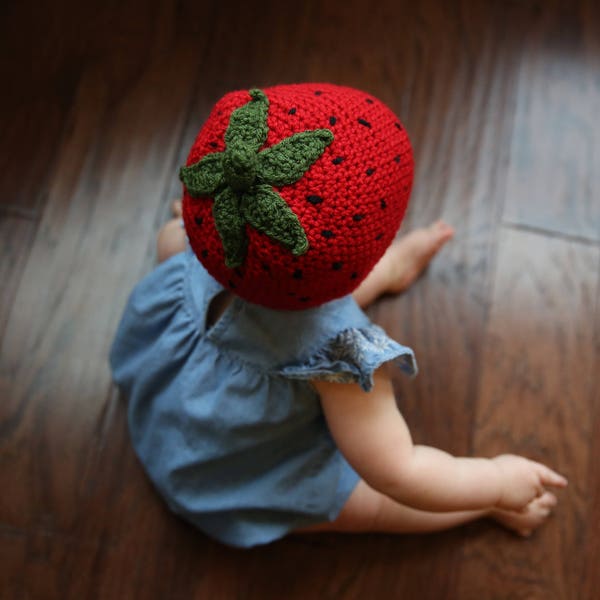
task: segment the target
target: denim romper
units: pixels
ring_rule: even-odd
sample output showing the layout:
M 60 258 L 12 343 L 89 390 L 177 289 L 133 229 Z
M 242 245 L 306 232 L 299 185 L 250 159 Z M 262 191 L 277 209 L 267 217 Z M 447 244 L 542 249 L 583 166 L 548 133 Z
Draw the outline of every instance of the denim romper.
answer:
M 172 510 L 210 536 L 232 546 L 247 547 L 271 542 L 298 528 L 335 519 L 360 479 L 337 449 L 328 430 L 312 379 L 357 383 L 365 390 L 372 388 L 372 374 L 382 363 L 393 360 L 410 376 L 417 372 L 412 350 L 393 341 L 363 313 L 350 295 L 302 312 L 267 309 L 235 297 L 214 326 L 206 328 L 207 311 L 212 299 L 224 289 L 204 268 L 189 249 L 162 263 L 133 289 L 109 354 L 114 380 L 128 397 L 128 421 L 134 448 L 152 482 Z

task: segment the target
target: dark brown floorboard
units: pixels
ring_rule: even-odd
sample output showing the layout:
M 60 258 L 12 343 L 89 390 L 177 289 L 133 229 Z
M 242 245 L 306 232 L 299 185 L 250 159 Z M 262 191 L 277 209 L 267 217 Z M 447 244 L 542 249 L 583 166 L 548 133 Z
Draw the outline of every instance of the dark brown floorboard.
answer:
M 26 261 L 31 247 L 36 230 L 36 221 L 0 213 L 0 280 L 2 284 L 2 293 L 0 297 L 0 338 L 2 338 L 22 273 Z
M 44 526 L 69 531 L 78 514 L 81 479 L 92 449 L 89 442 L 97 428 L 110 382 L 106 358 L 112 335 L 131 282 L 139 276 L 153 246 L 152 232 L 171 175 L 191 94 L 189 82 L 196 73 L 196 55 L 189 43 L 176 43 L 170 51 L 150 61 L 118 101 L 110 105 L 105 74 L 92 70 L 84 75 L 75 100 L 70 134 L 58 151 L 55 175 L 37 234 L 24 269 L 2 341 L 1 381 L 10 381 L 10 392 L 3 405 L 3 452 L 0 459 L 3 483 L 12 493 L 0 501 L 0 518 L 20 527 Z
M 120 3 L 8 2 L 0 9 L 0 74 L 5 91 L 0 98 L 0 509 L 0 598 L 447 598 L 594 598 L 599 586 L 600 474 L 596 466 L 600 420 L 600 182 L 598 178 L 600 14 L 593 0 L 412 2 L 345 0 L 278 2 L 135 0 Z M 130 287 L 152 266 L 155 234 L 179 189 L 176 172 L 215 99 L 230 89 L 306 80 L 327 81 L 365 88 L 385 101 L 401 116 L 413 140 L 417 167 L 413 197 L 404 230 L 444 217 L 457 228 L 457 236 L 416 286 L 400 298 L 385 298 L 369 310 L 372 317 L 417 352 L 422 373 L 415 381 L 395 380 L 398 401 L 416 439 L 459 454 L 517 451 L 551 462 L 572 478 L 553 520 L 531 540 L 521 541 L 485 522 L 432 536 L 338 535 L 298 536 L 246 552 L 221 547 L 170 514 L 149 485 L 130 446 L 125 421 L 126 401 L 112 388 L 105 355 Z
M 563 6 L 547 11 L 523 30 L 524 44 L 516 96 L 515 116 L 507 184 L 505 221 L 596 241 L 600 241 L 600 203 L 594 192 L 600 184 L 600 151 L 597 143 L 600 138 L 600 103 L 599 56 L 600 4 L 596 2 L 581 3 L 581 12 Z
M 593 403 L 598 381 L 598 358 L 595 352 L 594 322 L 600 248 L 526 232 L 505 230 L 499 241 L 499 254 L 485 341 L 473 446 L 475 453 L 492 456 L 508 449 L 556 466 L 571 482 L 568 491 L 559 493 L 561 505 L 556 517 L 535 537 L 536 548 L 532 551 L 531 542 L 512 539 L 500 532 L 489 534 L 498 540 L 494 545 L 480 537 L 464 545 L 467 561 L 462 566 L 459 598 L 479 598 L 486 595 L 490 584 L 502 592 L 496 597 L 566 598 L 581 580 L 582 568 L 580 545 L 596 535 L 587 527 L 594 484 L 588 477 L 593 439 Z M 506 582 L 506 573 L 512 574 Z

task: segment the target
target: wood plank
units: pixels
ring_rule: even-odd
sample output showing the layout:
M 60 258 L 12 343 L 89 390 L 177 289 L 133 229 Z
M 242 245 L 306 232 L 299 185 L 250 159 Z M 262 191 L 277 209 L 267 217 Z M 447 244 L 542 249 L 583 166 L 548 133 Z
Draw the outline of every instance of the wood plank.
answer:
M 0 589 L 4 597 L 19 600 L 25 597 L 22 579 L 22 573 L 25 563 L 24 551 L 26 542 L 26 533 L 1 529 L 0 532 L 0 566 Z
M 587 480 L 588 500 L 589 510 L 584 527 L 589 531 L 581 549 L 582 563 L 581 591 L 580 598 L 594 598 L 600 588 L 600 571 L 598 567 L 598 558 L 600 554 L 600 497 L 600 477 L 596 457 L 600 456 L 600 437 L 598 433 L 600 429 L 600 386 L 596 385 L 594 403 L 595 413 L 590 426 L 593 433 L 590 444 Z M 595 376 L 597 381 L 600 368 L 600 285 L 596 292 L 596 314 L 593 324 L 595 339 L 595 352 L 593 356 L 596 371 Z
M 140 268 L 153 243 L 151 235 L 168 181 L 174 176 L 173 163 L 196 74 L 197 54 L 189 43 L 180 43 L 150 62 L 136 81 L 132 82 L 117 102 L 108 89 L 110 82 L 102 64 L 84 76 L 75 107 L 72 133 L 61 147 L 49 200 L 17 292 L 0 351 L 0 382 L 8 394 L 3 410 L 0 480 L 2 489 L 10 491 L 0 499 L 0 520 L 22 528 L 42 525 L 48 529 L 69 529 L 79 515 L 85 465 L 91 449 L 89 442 L 97 426 L 110 383 L 106 356 L 121 309 L 134 281 L 140 276 Z
M 520 24 L 525 42 L 517 94 L 504 219 L 509 222 L 596 241 L 600 240 L 600 203 L 597 198 L 600 191 L 600 150 L 598 142 L 600 138 L 600 84 L 598 80 L 598 41 L 600 33 L 600 5 L 594 2 L 582 3 L 576 6 L 541 11 L 528 25 Z
M 0 14 L 0 79 L 6 83 L 0 98 L 0 172 L 4 173 L 0 185 L 0 205 L 14 212 L 38 218 L 47 200 L 50 182 L 56 165 L 57 149 L 72 130 L 71 110 L 84 73 L 90 70 L 88 65 L 102 63 L 107 77 L 109 102 L 116 102 L 144 68 L 149 55 L 154 56 L 161 52 L 167 38 L 175 7 L 160 0 L 131 0 L 120 5 L 117 19 L 114 7 L 105 3 L 83 3 L 76 0 L 40 0 L 34 4 L 14 2 L 6 5 Z
M 588 531 L 590 447 L 592 436 L 593 401 L 600 371 L 594 336 L 595 305 L 599 280 L 600 248 L 507 229 L 501 238 L 490 318 L 485 344 L 473 447 L 475 454 L 490 456 L 505 452 L 521 454 L 547 463 L 565 474 L 570 480 L 569 490 L 560 494 L 560 504 L 553 519 L 530 540 L 525 542 L 495 529 L 469 541 L 466 546 L 458 596 L 462 598 L 484 598 L 490 589 L 502 590 L 502 597 L 553 598 L 579 597 L 583 562 L 582 541 L 598 532 Z
M 4 331 L 26 260 L 29 254 L 37 226 L 36 222 L 31 220 L 12 216 L 0 213 L 0 280 L 1 284 L 0 305 L 0 340 Z
M 0 556 L 3 560 L 0 581 L 3 591 L 8 591 L 11 599 L 29 598 L 62 599 L 97 598 L 205 598 L 259 600 L 322 598 L 357 600 L 363 598 L 368 588 L 372 598 L 413 597 L 417 585 L 422 598 L 437 598 L 437 584 L 430 575 L 412 579 L 393 575 L 401 564 L 407 570 L 429 560 L 428 550 L 439 552 L 435 539 L 416 552 L 411 548 L 410 539 L 399 547 L 389 546 L 381 536 L 359 536 L 327 535 L 289 538 L 276 544 L 247 551 L 237 551 L 207 540 L 186 525 L 177 522 L 169 525 L 156 545 L 130 539 L 111 544 L 101 539 L 94 542 L 53 532 L 38 531 L 26 534 L 0 531 Z M 381 541 L 387 550 L 401 552 L 381 555 Z
M 0 102 L 0 171 L 3 175 L 0 184 L 0 206 L 30 217 L 38 217 L 48 194 L 48 183 L 54 164 L 56 152 L 64 131 L 80 75 L 80 40 L 71 30 L 68 34 L 62 28 L 65 21 L 64 5 L 40 2 L 34 7 L 26 3 L 11 3 L 4 6 L 0 18 L 0 78 L 4 84 Z M 56 44 L 58 38 L 62 43 Z

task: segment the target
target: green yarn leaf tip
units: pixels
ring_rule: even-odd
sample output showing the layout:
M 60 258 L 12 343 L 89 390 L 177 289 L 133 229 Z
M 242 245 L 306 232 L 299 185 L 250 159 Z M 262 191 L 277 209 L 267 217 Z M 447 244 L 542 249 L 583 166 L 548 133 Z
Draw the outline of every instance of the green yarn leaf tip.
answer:
M 243 214 L 248 223 L 256 229 L 282 244 L 297 256 L 304 254 L 309 248 L 307 236 L 298 218 L 283 198 L 268 185 L 256 185 L 255 194 L 245 194 L 243 201 Z
M 249 92 L 252 99 L 248 103 L 233 111 L 231 115 L 229 125 L 225 134 L 226 149 L 233 149 L 241 147 L 254 151 L 256 153 L 265 142 L 268 134 L 267 117 L 269 102 L 265 94 L 260 90 L 254 89 Z
M 241 266 L 243 263 L 247 253 L 247 246 L 248 242 L 245 227 L 245 221 L 243 217 L 240 205 L 241 199 L 236 193 L 229 189 L 225 189 L 216 196 L 212 209 L 215 225 L 222 241 L 225 254 L 225 263 L 228 268 L 235 268 Z
M 333 140 L 333 133 L 327 129 L 319 129 L 295 134 L 264 150 L 258 155 L 257 178 L 262 182 L 277 186 L 288 185 L 297 182 L 323 153 L 325 149 Z
M 204 157 L 198 162 L 190 166 L 181 168 L 179 174 L 180 179 L 185 185 L 188 191 L 193 197 L 204 196 L 210 196 L 214 194 L 223 181 L 222 153 L 212 153 Z

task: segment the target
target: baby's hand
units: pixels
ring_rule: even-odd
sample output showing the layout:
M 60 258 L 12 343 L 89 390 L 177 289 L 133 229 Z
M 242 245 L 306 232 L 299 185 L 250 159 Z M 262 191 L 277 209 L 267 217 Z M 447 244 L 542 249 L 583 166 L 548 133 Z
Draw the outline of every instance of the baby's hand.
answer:
M 563 477 L 543 464 L 515 455 L 501 455 L 492 459 L 500 473 L 502 489 L 502 493 L 496 507 L 504 510 L 519 511 L 525 509 L 530 502 L 544 493 L 546 486 L 561 487 L 566 487 L 568 481 Z

